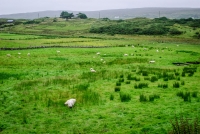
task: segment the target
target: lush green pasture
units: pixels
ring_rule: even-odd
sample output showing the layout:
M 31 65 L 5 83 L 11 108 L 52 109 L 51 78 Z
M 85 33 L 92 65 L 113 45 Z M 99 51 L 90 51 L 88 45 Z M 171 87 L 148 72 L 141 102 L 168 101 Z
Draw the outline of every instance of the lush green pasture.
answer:
M 107 133 L 111 134 L 116 133 L 153 133 L 164 134 L 173 128 L 170 122 L 176 116 L 182 116 L 192 120 L 200 116 L 200 70 L 199 65 L 176 66 L 171 63 L 176 62 L 183 62 L 200 61 L 200 47 L 196 43 L 192 44 L 180 39 L 160 37 L 138 36 L 119 36 L 119 35 L 96 38 L 89 37 L 85 38 L 54 38 L 48 39 L 43 36 L 29 36 L 4 34 L 0 34 L 0 47 L 23 47 L 47 45 L 51 46 L 59 44 L 65 46 L 113 46 L 106 48 L 48 48 L 17 50 L 0 50 L 0 132 L 5 133 L 88 133 Z M 63 104 L 68 98 L 76 98 L 77 102 L 74 108 L 70 109 Z M 90 72 L 90 68 L 94 68 L 96 73 Z M 152 59 L 156 63 L 149 63 Z M 196 42 L 194 39 L 188 42 Z M 30 52 L 30 56 L 26 55 Z M 185 95 L 189 92 L 189 96 Z

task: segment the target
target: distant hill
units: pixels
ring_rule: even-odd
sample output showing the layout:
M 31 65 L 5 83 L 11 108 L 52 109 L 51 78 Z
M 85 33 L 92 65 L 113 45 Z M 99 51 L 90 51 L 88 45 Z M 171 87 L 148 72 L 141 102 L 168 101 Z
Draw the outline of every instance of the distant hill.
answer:
M 165 17 L 173 19 L 188 18 L 200 19 L 200 8 L 134 8 L 130 9 L 115 9 L 111 10 L 91 11 L 71 11 L 67 10 L 53 11 L 45 11 L 37 12 L 23 13 L 4 15 L 0 15 L 0 18 L 19 19 L 32 19 L 44 17 L 59 17 L 61 12 L 63 11 L 67 11 L 71 13 L 73 12 L 74 15 L 80 12 L 83 13 L 85 13 L 88 17 L 89 18 L 100 18 L 119 19 L 126 19 L 140 17 L 152 18 Z

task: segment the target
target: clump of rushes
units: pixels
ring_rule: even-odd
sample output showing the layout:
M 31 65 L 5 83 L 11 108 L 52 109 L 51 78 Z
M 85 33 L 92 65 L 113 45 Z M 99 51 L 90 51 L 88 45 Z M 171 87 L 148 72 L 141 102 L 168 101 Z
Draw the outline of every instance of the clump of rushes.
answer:
M 182 115 L 179 120 L 178 117 L 175 116 L 174 120 L 173 118 L 174 121 L 171 120 L 172 130 L 169 131 L 168 134 L 198 134 L 200 131 L 200 126 L 198 118 L 196 116 L 195 120 L 191 121 L 188 120 L 190 119 L 184 119 Z
M 130 81 L 126 81 L 126 84 L 130 84 Z
M 149 95 L 149 101 L 154 101 L 155 99 L 159 99 L 160 97 L 160 95 L 154 94 L 153 95 Z
M 164 88 L 168 88 L 168 84 L 158 84 L 158 87 Z
M 122 74 L 121 73 L 120 78 L 124 78 L 124 75 Z
M 185 93 L 182 91 L 178 92 L 177 91 L 177 96 L 182 97 L 180 98 L 184 99 L 184 101 L 192 102 L 191 101 L 190 92 L 185 92 Z
M 120 82 L 116 82 L 116 86 L 121 86 L 121 83 Z
M 124 82 L 124 78 L 120 78 L 119 81 L 120 82 Z
M 147 88 L 148 87 L 148 83 L 138 83 L 140 84 L 135 84 L 134 87 L 135 89 L 140 88 L 138 89 Z
M 193 91 L 195 92 L 192 92 L 192 97 L 197 98 L 198 94 L 197 96 L 198 92 L 197 91 Z
M 180 83 L 179 82 L 175 82 L 173 85 L 174 88 L 179 88 L 180 87 Z
M 131 95 L 127 93 L 124 93 L 120 92 L 120 96 L 121 102 L 127 102 L 131 100 Z
M 152 82 L 154 82 L 158 80 L 158 78 L 156 76 L 152 76 L 150 80 Z
M 112 93 L 110 96 L 110 100 L 114 100 L 114 95 Z
M 181 85 L 185 85 L 185 82 L 183 81 L 181 81 Z
M 115 87 L 115 92 L 119 92 L 120 91 L 120 87 L 118 86 Z
M 143 71 L 142 74 L 144 76 L 148 76 L 148 72 L 147 71 Z
M 140 102 L 144 102 L 148 101 L 146 96 L 144 94 L 140 94 L 140 100 L 139 98 Z
M 135 77 L 132 77 L 130 73 L 129 75 L 128 73 L 127 80 L 135 80 Z

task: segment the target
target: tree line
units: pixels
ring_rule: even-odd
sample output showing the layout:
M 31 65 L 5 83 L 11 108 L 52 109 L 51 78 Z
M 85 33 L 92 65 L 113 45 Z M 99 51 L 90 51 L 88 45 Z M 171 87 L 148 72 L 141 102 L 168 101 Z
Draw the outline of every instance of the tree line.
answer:
M 104 33 L 113 35 L 116 34 L 129 34 L 148 35 L 164 35 L 168 34 L 173 35 L 179 35 L 185 32 L 176 27 L 174 27 L 174 24 L 178 24 L 188 26 L 194 28 L 192 29 L 199 28 L 200 28 L 200 19 L 194 19 L 190 18 L 186 19 L 169 19 L 165 17 L 161 17 L 161 18 L 150 19 L 144 18 L 140 20 L 141 19 L 124 20 L 115 20 L 115 21 L 103 18 L 102 20 L 105 21 L 110 22 L 106 24 L 108 25 L 100 26 L 95 26 L 91 27 L 90 32 L 93 33 Z
M 66 11 L 62 11 L 60 15 L 60 18 L 63 18 L 67 20 L 72 18 L 73 16 L 74 18 L 74 14 L 72 13 L 70 13 Z M 77 16 L 77 18 L 83 19 L 87 19 L 87 16 L 83 13 L 78 12 L 80 13 L 76 14 Z

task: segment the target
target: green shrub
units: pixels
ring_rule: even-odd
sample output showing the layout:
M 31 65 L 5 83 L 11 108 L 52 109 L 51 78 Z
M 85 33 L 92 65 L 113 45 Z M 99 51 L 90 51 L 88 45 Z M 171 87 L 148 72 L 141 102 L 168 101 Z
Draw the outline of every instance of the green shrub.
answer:
M 165 70 L 163 73 L 163 77 L 168 77 L 168 74 Z
M 144 77 L 144 80 L 150 80 L 150 77 Z
M 135 84 L 134 87 L 135 89 L 140 88 L 140 89 L 145 88 L 149 87 L 148 86 L 148 83 L 137 83 L 139 84 Z
M 112 93 L 110 96 L 110 100 L 114 100 L 114 95 Z
M 118 86 L 115 87 L 115 92 L 116 92 L 120 91 L 120 87 Z
M 181 81 L 181 85 L 185 85 L 185 82 L 183 81 Z
M 200 126 L 198 118 L 194 119 L 193 121 L 189 121 L 189 119 L 184 119 L 182 115 L 178 121 L 178 119 L 175 115 L 174 121 L 171 120 L 172 130 L 169 131 L 168 134 L 199 134 L 200 130 Z
M 175 72 L 175 76 L 179 76 L 181 74 L 179 72 Z
M 185 92 L 185 93 L 182 91 L 178 92 L 177 91 L 177 96 L 178 96 L 184 99 L 184 101 L 192 102 L 191 101 L 190 92 Z
M 121 83 L 120 82 L 116 82 L 116 86 L 121 86 Z
M 175 78 L 174 74 L 169 74 L 168 77 L 169 81 L 170 80 L 176 79 Z
M 185 72 L 182 72 L 182 75 L 180 76 L 185 77 Z
M 191 72 L 187 75 L 191 77 L 192 75 L 193 77 L 194 72 Z
M 121 102 L 127 102 L 131 100 L 131 95 L 129 94 L 120 92 L 120 96 Z
M 184 95 L 183 91 L 180 91 L 179 93 L 178 91 L 176 95 L 183 98 L 184 96 Z
M 120 78 L 124 78 L 124 75 L 122 74 L 121 73 Z
M 129 84 L 130 84 L 130 81 L 127 81 L 124 83 Z
M 143 71 L 142 74 L 144 76 L 148 76 L 148 72 L 147 71 Z
M 158 78 L 156 76 L 152 76 L 150 80 L 152 82 L 154 82 L 158 80 Z
M 164 88 L 168 88 L 168 84 L 158 84 L 158 87 Z
M 164 81 L 168 81 L 168 77 L 164 77 L 163 79 Z
M 190 92 L 186 92 L 183 97 L 184 101 L 192 102 L 191 101 Z
M 180 79 L 180 77 L 177 77 L 178 82 Z
M 177 30 L 179 29 L 173 28 L 172 27 L 169 31 L 170 34 L 173 35 L 179 35 L 183 33 L 184 32 Z
M 133 77 L 135 81 L 140 81 L 140 77 Z
M 154 101 L 154 96 L 152 95 L 149 96 L 149 101 Z
M 197 97 L 198 92 L 197 91 L 193 91 L 195 92 L 192 92 L 192 97 L 198 98 Z
M 174 88 L 179 88 L 180 86 L 179 82 L 175 82 L 173 85 Z
M 154 94 L 153 95 L 149 95 L 149 101 L 154 101 L 155 99 L 159 99 L 160 97 L 160 95 Z
M 132 77 L 130 73 L 129 75 L 128 73 L 127 80 L 135 80 L 135 77 Z
M 140 94 L 140 102 L 144 102 L 148 101 L 146 96 L 142 94 Z
M 124 82 L 124 78 L 120 78 L 119 81 L 120 82 Z

